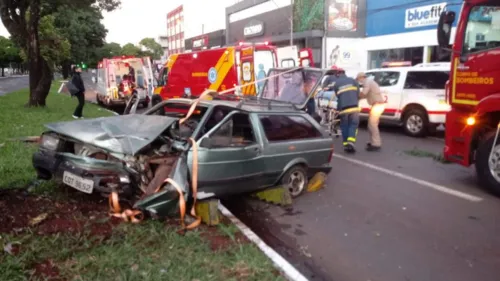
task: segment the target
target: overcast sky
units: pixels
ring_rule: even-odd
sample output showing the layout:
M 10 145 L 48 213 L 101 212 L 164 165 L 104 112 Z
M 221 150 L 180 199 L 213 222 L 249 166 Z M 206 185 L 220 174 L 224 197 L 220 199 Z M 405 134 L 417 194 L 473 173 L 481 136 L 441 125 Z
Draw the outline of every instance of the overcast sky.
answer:
M 225 19 L 220 17 L 224 15 L 224 5 L 214 5 L 215 1 L 197 0 L 122 0 L 122 7 L 110 13 L 105 13 L 103 23 L 108 30 L 107 42 L 116 42 L 123 45 L 129 42 L 136 44 L 143 38 L 150 37 L 157 39 L 159 35 L 166 35 L 166 14 L 173 9 L 177 7 L 182 3 L 188 7 L 193 7 L 191 14 L 199 12 L 200 16 L 193 16 L 189 17 L 189 26 L 200 26 L 201 33 L 201 25 L 205 22 L 212 22 L 216 20 L 218 29 L 224 28 Z M 9 36 L 9 35 L 0 20 L 0 35 Z M 187 37 L 198 32 L 193 28 L 185 27 L 189 29 L 185 31 Z M 205 28 L 205 32 L 213 31 Z M 220 1 L 223 2 L 231 2 L 230 0 Z M 202 15 L 212 15 L 211 20 L 209 16 Z M 212 16 L 217 14 L 216 19 Z M 217 13 L 213 12 L 216 8 Z

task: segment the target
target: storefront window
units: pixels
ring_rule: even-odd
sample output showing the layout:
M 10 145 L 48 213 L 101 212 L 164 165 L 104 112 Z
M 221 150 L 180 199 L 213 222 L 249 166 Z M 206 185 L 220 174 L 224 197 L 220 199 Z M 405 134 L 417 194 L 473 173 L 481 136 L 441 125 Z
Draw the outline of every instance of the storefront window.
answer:
M 404 61 L 409 62 L 413 65 L 415 65 L 423 62 L 423 47 L 415 47 L 411 48 L 405 48 L 393 49 L 370 51 L 369 54 L 369 69 L 380 68 L 384 62 L 402 62 Z
M 463 49 L 465 53 L 472 53 L 481 51 L 500 47 L 500 6 L 485 6 L 481 5 L 473 8 L 470 13 L 467 25 Z
M 256 77 L 260 77 L 259 72 L 264 71 L 264 73 L 268 73 L 269 69 L 275 67 L 275 59 L 274 55 L 271 51 L 267 50 L 262 50 L 260 51 L 255 51 L 254 56 L 254 63 L 255 75 Z M 261 66 L 262 63 L 262 68 Z

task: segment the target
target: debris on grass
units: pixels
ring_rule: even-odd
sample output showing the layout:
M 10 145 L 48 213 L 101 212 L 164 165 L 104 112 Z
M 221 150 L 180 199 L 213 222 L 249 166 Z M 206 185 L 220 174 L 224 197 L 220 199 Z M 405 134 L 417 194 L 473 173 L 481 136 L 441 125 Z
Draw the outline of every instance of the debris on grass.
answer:
M 450 163 L 449 161 L 445 159 L 443 154 L 442 153 L 438 154 L 423 150 L 419 149 L 416 147 L 412 148 L 414 149 L 404 151 L 403 150 L 404 154 L 415 157 L 426 158 L 431 158 L 436 161 L 445 164 Z

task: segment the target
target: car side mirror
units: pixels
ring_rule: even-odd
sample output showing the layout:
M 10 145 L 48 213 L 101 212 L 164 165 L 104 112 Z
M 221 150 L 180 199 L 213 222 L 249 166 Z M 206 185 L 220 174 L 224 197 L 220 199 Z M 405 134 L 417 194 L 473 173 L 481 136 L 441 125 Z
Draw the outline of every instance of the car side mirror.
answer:
M 210 148 L 209 149 L 213 147 L 213 143 L 211 138 L 207 137 L 206 137 L 201 140 L 200 147 L 206 148 Z
M 445 11 L 441 13 L 438 24 L 437 30 L 438 44 L 441 48 L 446 49 L 448 48 L 451 34 L 452 25 L 455 20 L 455 12 L 451 11 Z

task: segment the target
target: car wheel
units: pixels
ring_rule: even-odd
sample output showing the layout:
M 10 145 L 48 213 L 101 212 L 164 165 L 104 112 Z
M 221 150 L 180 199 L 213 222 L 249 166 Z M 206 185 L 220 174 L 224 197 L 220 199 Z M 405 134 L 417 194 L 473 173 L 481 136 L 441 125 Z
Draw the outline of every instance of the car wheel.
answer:
M 413 137 L 422 137 L 426 136 L 428 132 L 429 124 L 428 117 L 426 112 L 420 109 L 411 109 L 404 114 L 403 123 L 403 127 L 406 134 Z
M 307 187 L 308 183 L 307 171 L 305 167 L 297 165 L 288 170 L 285 174 L 282 179 L 282 185 L 286 187 L 289 191 L 292 197 L 297 197 L 302 194 Z
M 493 193 L 500 196 L 500 141 L 498 140 L 493 150 L 493 154 L 491 160 L 489 159 L 495 137 L 495 131 L 491 131 L 493 132 L 488 133 L 481 143 L 479 145 L 476 152 L 476 161 L 475 165 L 477 177 L 480 185 L 486 188 Z

